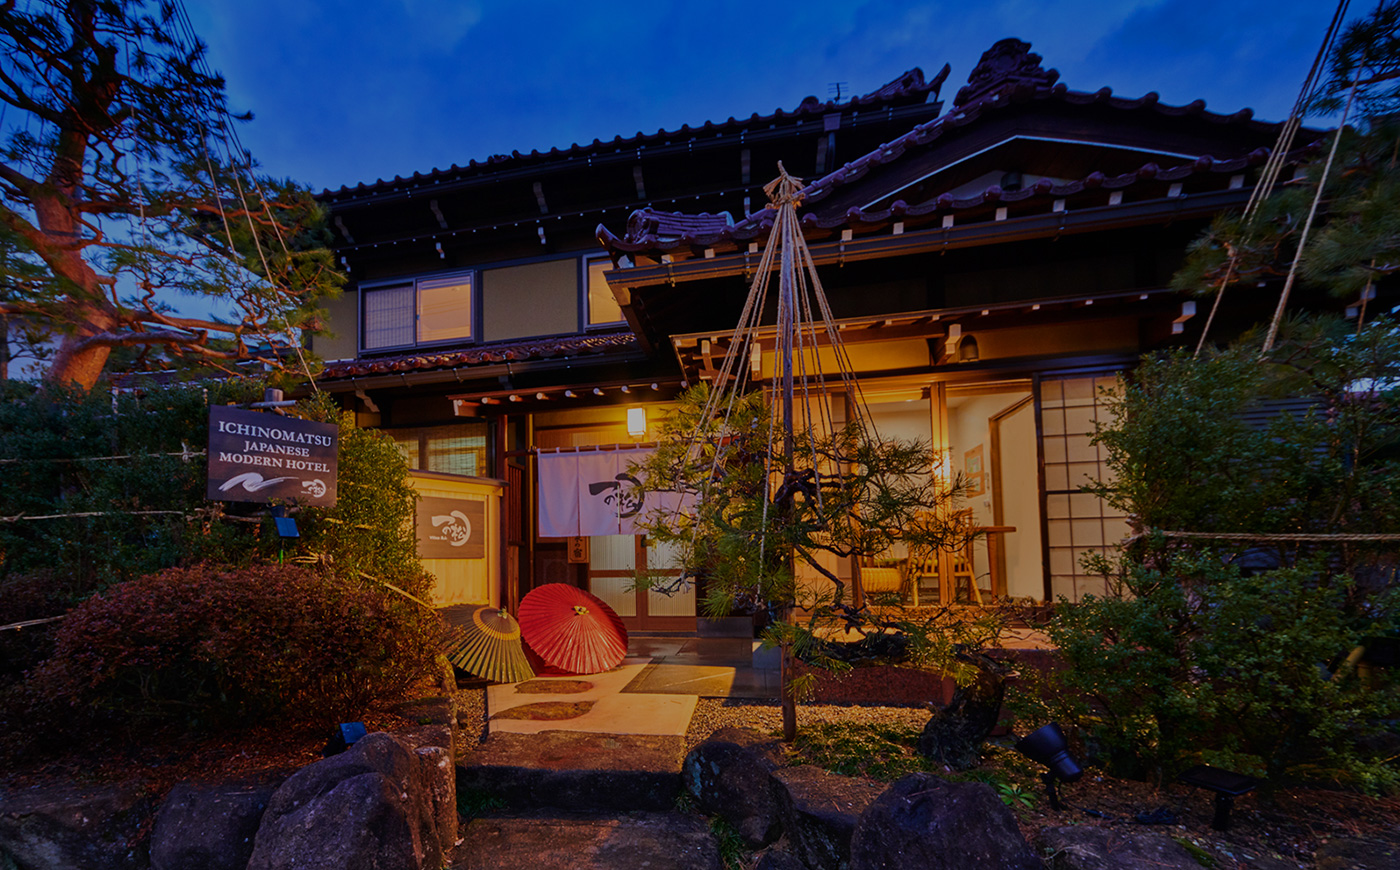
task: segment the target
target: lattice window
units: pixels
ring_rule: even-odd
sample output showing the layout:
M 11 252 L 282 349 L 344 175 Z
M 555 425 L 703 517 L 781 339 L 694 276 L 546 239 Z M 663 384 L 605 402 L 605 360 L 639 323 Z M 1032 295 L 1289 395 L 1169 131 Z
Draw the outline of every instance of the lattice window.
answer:
M 1104 391 L 1115 392 L 1120 386 L 1116 375 L 1092 377 L 1043 378 L 1040 385 L 1042 435 L 1045 475 L 1047 532 L 1052 596 L 1077 601 L 1086 594 L 1103 595 L 1107 591 L 1104 577 L 1088 573 L 1083 564 L 1086 555 L 1109 552 L 1128 535 L 1127 518 L 1096 495 L 1080 491 L 1084 485 L 1097 481 L 1112 482 L 1103 447 L 1091 443 L 1097 426 L 1111 421 Z

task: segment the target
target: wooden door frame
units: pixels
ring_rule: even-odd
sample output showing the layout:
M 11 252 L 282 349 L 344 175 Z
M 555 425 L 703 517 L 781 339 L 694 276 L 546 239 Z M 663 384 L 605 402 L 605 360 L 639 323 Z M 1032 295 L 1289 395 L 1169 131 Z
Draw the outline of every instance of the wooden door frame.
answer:
M 1002 496 L 1001 425 L 1002 421 L 1030 405 L 1034 415 L 1034 391 L 988 418 L 989 425 L 991 485 L 992 493 L 993 526 L 1005 526 Z M 996 561 L 992 594 L 999 598 L 1005 598 L 1007 593 L 1006 586 L 1007 579 L 1006 550 L 1005 546 L 992 546 L 989 540 L 989 550 L 995 550 L 993 557 Z
M 698 622 L 698 593 L 696 605 L 697 613 L 690 616 L 650 616 L 649 611 L 649 591 L 639 588 L 634 591 L 635 601 L 635 616 L 619 616 L 629 631 L 662 631 L 691 632 L 696 631 Z M 647 570 L 647 554 L 646 535 L 634 535 L 634 569 L 630 571 L 610 570 L 596 571 L 589 565 L 586 572 L 586 582 L 591 593 L 593 578 L 614 578 L 633 577 L 636 570 Z

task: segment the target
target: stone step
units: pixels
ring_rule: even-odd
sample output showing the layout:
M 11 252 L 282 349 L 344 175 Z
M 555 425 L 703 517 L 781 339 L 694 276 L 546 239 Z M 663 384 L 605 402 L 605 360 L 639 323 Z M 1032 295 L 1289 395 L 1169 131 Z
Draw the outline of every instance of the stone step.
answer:
M 684 742 L 680 736 L 626 735 L 557 731 L 546 731 L 535 734 L 495 733 L 467 754 L 457 767 L 457 791 L 469 800 L 491 798 L 511 811 L 544 808 L 586 813 L 625 812 L 635 810 L 665 811 L 673 809 L 680 793 Z
M 455 852 L 449 870 L 647 870 L 721 870 L 722 865 L 717 844 L 703 817 L 675 812 L 638 812 L 616 815 L 548 814 L 544 813 L 475 819 L 463 828 L 463 843 Z

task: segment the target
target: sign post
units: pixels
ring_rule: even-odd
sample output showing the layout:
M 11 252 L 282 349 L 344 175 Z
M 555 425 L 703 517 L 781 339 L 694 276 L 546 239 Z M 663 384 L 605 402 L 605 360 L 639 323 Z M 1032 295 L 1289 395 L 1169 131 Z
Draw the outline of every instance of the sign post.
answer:
M 266 503 L 276 502 L 312 507 L 332 507 L 337 502 L 337 468 L 338 428 L 334 425 L 245 410 L 229 406 L 210 406 L 207 496 L 208 500 Z

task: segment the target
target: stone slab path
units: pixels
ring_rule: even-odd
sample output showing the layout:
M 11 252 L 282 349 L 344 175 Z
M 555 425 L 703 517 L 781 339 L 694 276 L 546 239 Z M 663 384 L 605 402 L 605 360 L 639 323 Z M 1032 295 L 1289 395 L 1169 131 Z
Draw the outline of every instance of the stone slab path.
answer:
M 601 734 L 575 731 L 544 731 L 536 734 L 492 733 L 458 764 L 457 785 L 460 797 L 500 807 L 465 825 L 450 865 L 453 870 L 594 870 L 721 870 L 718 847 L 703 817 L 673 811 L 680 793 L 684 738 L 676 735 Z
M 515 809 L 551 808 L 579 812 L 600 812 L 671 809 L 680 793 L 684 744 L 682 736 L 610 735 L 548 730 L 535 735 L 495 733 L 459 761 L 457 776 L 458 793 L 488 795 Z
M 720 852 L 706 824 L 698 817 L 673 813 L 632 813 L 611 817 L 576 816 L 487 818 L 473 820 L 463 831 L 464 841 L 451 866 L 455 870 L 626 870 L 637 867 L 649 870 L 721 870 Z
M 578 676 L 538 677 L 524 683 L 491 685 L 487 689 L 488 731 L 492 734 L 505 733 L 528 734 L 562 730 L 587 733 L 684 736 L 699 699 L 693 694 L 621 693 L 651 664 L 650 659 L 629 658 L 616 668 L 604 673 Z M 530 705 L 558 705 L 574 704 L 581 712 L 564 719 L 502 718 L 500 714 L 510 711 L 521 713 Z M 540 693 L 530 689 L 542 688 L 539 684 L 580 687 L 583 691 Z

